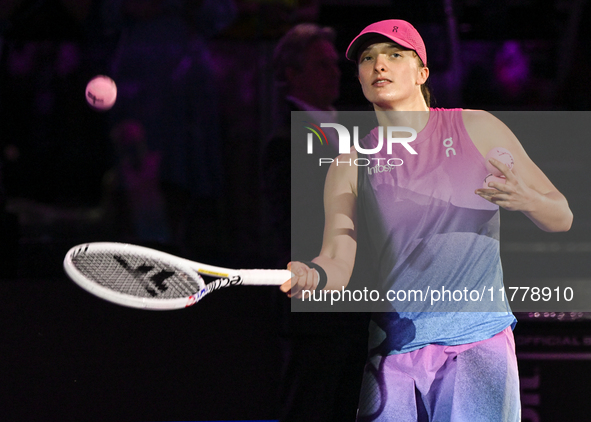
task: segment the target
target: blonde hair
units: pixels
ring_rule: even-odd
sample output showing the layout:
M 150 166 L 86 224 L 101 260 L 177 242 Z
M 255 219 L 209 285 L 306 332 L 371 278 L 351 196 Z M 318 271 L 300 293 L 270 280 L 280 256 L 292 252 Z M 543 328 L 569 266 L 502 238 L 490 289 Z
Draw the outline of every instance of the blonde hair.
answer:
M 429 78 L 426 82 L 421 85 L 421 92 L 426 103 L 427 107 L 431 107 L 431 92 L 430 88 L 428 85 Z M 413 51 L 413 55 L 417 58 L 418 62 L 420 68 L 424 68 L 425 66 L 422 60 L 414 50 L 411 51 Z

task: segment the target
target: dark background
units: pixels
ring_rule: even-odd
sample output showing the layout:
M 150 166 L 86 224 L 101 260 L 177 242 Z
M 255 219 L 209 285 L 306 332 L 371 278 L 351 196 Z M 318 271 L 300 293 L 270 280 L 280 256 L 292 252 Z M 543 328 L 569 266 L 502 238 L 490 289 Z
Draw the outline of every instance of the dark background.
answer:
M 107 73 L 121 33 L 105 25 L 98 10 L 104 1 L 10 0 L 0 3 L 0 138 L 2 173 L 0 252 L 0 419 L 10 421 L 147 421 L 276 419 L 276 396 L 279 384 L 281 349 L 273 289 L 240 287 L 214 293 L 192 309 L 170 312 L 145 312 L 119 307 L 92 297 L 75 286 L 63 274 L 60 263 L 69 247 L 87 241 L 120 240 L 100 217 L 103 176 L 115 161 L 109 134 L 118 105 L 104 114 L 90 109 L 84 101 L 84 86 L 93 75 Z M 315 3 L 317 13 L 298 18 L 333 26 L 338 32 L 337 46 L 342 56 L 350 40 L 367 24 L 381 19 L 404 18 L 414 23 L 426 40 L 435 106 L 524 111 L 583 112 L 591 106 L 591 65 L 590 32 L 591 4 L 581 0 L 548 1 L 504 0 L 370 2 L 337 0 Z M 201 243 L 212 246 L 207 261 L 227 267 L 271 267 L 268 217 L 260 190 L 259 159 L 273 123 L 274 90 L 270 57 L 276 41 L 294 21 L 281 20 L 270 5 L 283 3 L 236 1 L 238 13 L 232 25 L 206 40 L 211 53 L 212 84 L 218 86 L 224 173 L 216 224 L 222 229 Z M 529 154 L 569 200 L 576 219 L 570 232 L 558 234 L 541 233 L 522 214 L 502 213 L 502 256 L 507 284 L 518 285 L 523 280 L 588 280 L 591 251 L 587 162 L 591 156 L 588 131 L 537 137 L 534 127 L 531 134 L 517 134 Z M 584 308 L 571 313 L 522 313 L 515 332 L 522 374 L 524 421 L 585 420 L 591 408 L 585 396 L 591 368 L 591 326 Z M 350 63 L 343 60 L 339 109 L 368 110 Z M 55 53 L 65 46 L 77 47 L 79 60 L 64 74 L 59 74 Z M 37 63 L 24 73 L 15 72 L 25 51 L 35 51 Z M 447 27 L 451 17 L 457 44 L 451 42 Z M 158 246 L 174 252 L 174 244 Z

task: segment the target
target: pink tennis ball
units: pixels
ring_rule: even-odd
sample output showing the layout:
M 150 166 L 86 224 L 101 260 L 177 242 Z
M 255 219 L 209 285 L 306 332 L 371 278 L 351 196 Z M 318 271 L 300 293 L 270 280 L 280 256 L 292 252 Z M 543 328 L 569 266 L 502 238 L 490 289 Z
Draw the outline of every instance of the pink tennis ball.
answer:
M 117 88 L 115 82 L 107 76 L 99 75 L 89 81 L 86 88 L 86 99 L 89 105 L 96 110 L 103 111 L 109 110 L 115 103 L 117 95 Z
M 514 164 L 514 160 L 512 154 L 506 149 L 502 147 L 495 147 L 488 152 L 485 158 L 486 164 L 486 169 L 492 174 L 499 177 L 503 176 L 502 172 L 490 163 L 489 159 L 493 158 L 503 163 L 510 169 L 512 169 Z
M 483 183 L 483 188 L 486 189 L 496 189 L 488 186 L 488 183 L 493 182 L 495 182 L 505 184 L 507 180 L 503 177 L 499 177 L 492 174 L 488 174 L 490 175 L 487 175 Z

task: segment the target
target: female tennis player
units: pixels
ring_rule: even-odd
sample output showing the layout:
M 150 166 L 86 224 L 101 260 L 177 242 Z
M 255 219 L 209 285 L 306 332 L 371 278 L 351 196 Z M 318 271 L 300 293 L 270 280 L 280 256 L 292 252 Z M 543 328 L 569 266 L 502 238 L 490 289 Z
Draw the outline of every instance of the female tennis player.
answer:
M 359 82 L 365 96 L 373 105 L 380 127 L 405 126 L 416 130 L 417 138 L 408 144 L 416 154 L 400 148 L 403 164 L 382 167 L 376 170 L 341 164 L 357 158 L 388 160 L 385 148 L 370 156 L 359 153 L 353 148 L 332 164 L 325 183 L 325 227 L 323 245 L 319 255 L 310 263 L 292 262 L 288 267 L 295 276 L 280 288 L 291 297 L 299 298 L 305 290 L 340 290 L 348 284 L 358 247 L 357 236 L 360 227 L 370 227 L 369 246 L 374 253 L 379 282 L 386 289 L 422 289 L 473 290 L 503 287 L 499 248 L 499 207 L 523 213 L 542 230 L 556 232 L 570 230 L 573 216 L 565 198 L 528 156 L 515 136 L 504 124 L 486 111 L 430 108 L 428 92 L 424 87 L 429 75 L 426 50 L 421 36 L 410 23 L 400 20 L 385 20 L 368 25 L 350 44 L 346 56 L 357 64 Z M 365 371 L 358 414 L 358 421 L 518 421 L 520 417 L 519 381 L 512 329 L 516 321 L 509 307 L 492 312 L 471 308 L 466 301 L 436 308 L 441 312 L 407 312 L 399 310 L 374 314 L 370 326 L 369 356 Z M 504 147 L 512 153 L 515 165 L 511 169 L 499 161 L 489 160 L 505 176 L 505 183 L 493 182 L 483 189 L 482 182 L 487 174 L 485 156 L 493 147 Z M 379 145 L 379 131 L 377 127 L 360 142 L 368 150 Z

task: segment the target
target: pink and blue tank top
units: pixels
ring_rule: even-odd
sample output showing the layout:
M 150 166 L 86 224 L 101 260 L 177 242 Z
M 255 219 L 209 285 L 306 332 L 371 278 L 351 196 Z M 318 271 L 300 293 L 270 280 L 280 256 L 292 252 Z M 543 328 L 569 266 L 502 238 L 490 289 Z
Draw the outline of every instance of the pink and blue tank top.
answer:
M 500 219 L 498 207 L 475 194 L 487 174 L 484 158 L 473 143 L 464 126 L 461 109 L 431 109 L 427 125 L 410 145 L 418 154 L 410 154 L 401 144 L 395 144 L 390 156 L 385 147 L 376 154 L 358 156 L 370 160 L 372 164 L 358 169 L 358 219 L 360 227 L 367 235 L 360 245 L 371 258 L 379 290 L 399 292 L 390 303 L 392 312 L 375 312 L 370 327 L 370 353 L 389 354 L 409 352 L 430 344 L 449 345 L 465 344 L 490 338 L 516 322 L 508 303 L 500 299 L 503 282 L 499 244 Z M 379 128 L 375 129 L 361 141 L 362 148 L 369 149 L 377 145 Z M 422 291 L 424 301 L 419 301 L 418 290 Z

